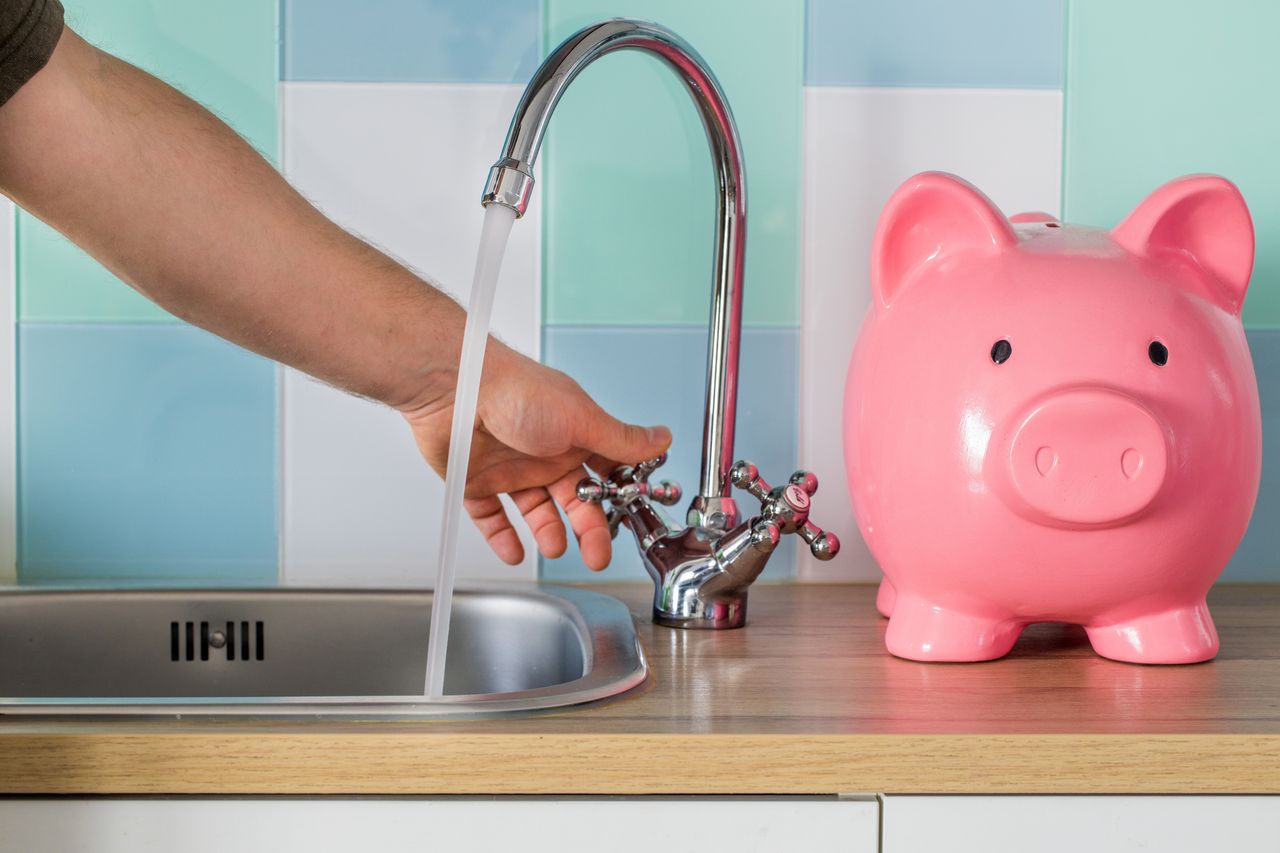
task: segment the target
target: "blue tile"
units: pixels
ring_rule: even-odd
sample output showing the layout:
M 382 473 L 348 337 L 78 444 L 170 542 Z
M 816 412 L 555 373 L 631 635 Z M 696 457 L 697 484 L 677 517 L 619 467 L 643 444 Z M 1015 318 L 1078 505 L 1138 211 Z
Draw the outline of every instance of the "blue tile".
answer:
M 160 325 L 22 325 L 19 329 L 19 578 L 26 583 L 111 579 L 204 580 L 229 584 L 272 583 L 276 578 L 275 365 L 192 327 Z
M 672 428 L 674 439 L 668 462 L 657 477 L 679 481 L 687 497 L 669 512 L 681 523 L 689 501 L 697 491 L 703 416 L 706 348 L 706 329 L 615 327 L 552 327 L 544 328 L 543 361 L 573 377 L 609 412 L 624 420 L 644 424 L 662 423 Z M 798 329 L 762 328 L 744 330 L 741 351 L 741 371 L 735 456 L 753 460 L 770 482 L 788 477 L 797 463 L 798 367 Z M 573 543 L 565 556 L 555 560 L 542 559 L 541 576 L 555 581 L 614 581 L 647 578 L 632 537 L 623 530 L 616 541 L 615 559 L 607 571 L 594 575 L 583 566 Z M 773 555 L 763 578 L 779 580 L 795 577 L 794 550 L 789 543 Z M 758 508 L 753 498 L 742 493 L 742 509 L 749 514 Z M 630 375 L 622 362 L 630 362 L 648 381 Z M 624 357 L 601 356 L 605 353 L 629 354 Z
M 1261 401 L 1263 436 L 1263 466 L 1258 497 L 1250 525 L 1245 536 L 1222 577 L 1226 581 L 1280 581 L 1280 524 L 1276 524 L 1280 516 L 1280 330 L 1248 330 L 1247 335 L 1255 366 Z
M 985 0 L 981 3 L 961 3 L 945 0 L 808 0 L 806 83 L 813 85 L 920 87 L 1061 88 L 1063 76 L 1063 0 Z
M 470 0 L 368 0 L 357 5 L 346 0 L 282 0 L 283 51 L 281 76 L 287 80 L 393 82 L 511 83 L 528 81 L 540 57 L 540 0 L 487 0 L 481 3 Z

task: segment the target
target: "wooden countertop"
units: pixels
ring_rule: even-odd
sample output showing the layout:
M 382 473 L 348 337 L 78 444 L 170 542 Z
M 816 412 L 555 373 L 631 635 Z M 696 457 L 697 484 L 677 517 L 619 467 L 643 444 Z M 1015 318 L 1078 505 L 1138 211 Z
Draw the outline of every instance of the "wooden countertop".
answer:
M 504 719 L 400 723 L 66 723 L 0 722 L 0 793 L 364 794 L 1001 793 L 1280 793 L 1280 586 L 1240 585 L 1218 587 L 1209 598 L 1223 644 L 1217 660 L 1194 666 L 1150 667 L 1114 663 L 1093 655 L 1080 629 L 1046 624 L 1030 628 L 1008 658 L 984 664 L 921 664 L 892 658 L 883 650 L 884 621 L 874 613 L 874 587 L 851 585 L 765 585 L 752 590 L 749 627 L 737 632 L 684 632 L 655 627 L 648 621 L 648 586 L 596 586 L 628 602 L 637 620 L 653 673 L 646 684 L 622 697 L 575 710 Z

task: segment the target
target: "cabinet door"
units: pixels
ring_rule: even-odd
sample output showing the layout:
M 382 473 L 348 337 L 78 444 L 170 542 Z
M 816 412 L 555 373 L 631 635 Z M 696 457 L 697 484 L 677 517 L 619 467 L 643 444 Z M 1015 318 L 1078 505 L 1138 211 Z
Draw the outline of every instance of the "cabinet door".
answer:
M 996 853 L 1000 851 L 1035 851 L 1039 853 L 1117 853 L 1144 850 L 1178 853 L 1280 851 L 1280 797 L 1211 796 L 886 796 L 884 800 L 883 853 Z
M 212 853 L 266 851 L 319 853 L 375 850 L 384 853 L 433 850 L 644 853 L 686 851 L 840 851 L 876 853 L 878 845 L 878 802 L 782 797 L 776 798 L 485 799 L 467 798 L 351 799 L 333 798 L 283 799 L 0 799 L 0 851 L 38 851 L 48 853 Z

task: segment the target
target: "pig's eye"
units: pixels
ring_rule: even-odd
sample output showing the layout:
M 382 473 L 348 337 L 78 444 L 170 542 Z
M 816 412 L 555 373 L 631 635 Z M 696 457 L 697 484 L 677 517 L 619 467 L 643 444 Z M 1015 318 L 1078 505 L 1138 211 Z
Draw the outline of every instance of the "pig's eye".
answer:
M 1168 348 L 1164 344 L 1159 341 L 1153 341 L 1149 344 L 1148 351 L 1149 357 L 1152 363 L 1158 366 L 1162 366 L 1167 363 L 1169 356 Z
M 1010 358 L 1012 351 L 1011 344 L 1005 339 L 1000 339 L 991 347 L 990 356 L 993 362 L 997 364 L 1002 364 Z

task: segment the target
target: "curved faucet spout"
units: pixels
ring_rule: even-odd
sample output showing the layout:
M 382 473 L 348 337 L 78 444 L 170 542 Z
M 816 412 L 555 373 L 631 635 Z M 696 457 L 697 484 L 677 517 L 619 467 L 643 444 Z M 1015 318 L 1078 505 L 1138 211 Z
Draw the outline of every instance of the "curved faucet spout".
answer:
M 731 495 L 730 470 L 733 457 L 746 227 L 746 196 L 741 145 L 734 119 L 719 83 L 700 56 L 676 34 L 656 24 L 626 19 L 615 19 L 584 28 L 563 42 L 540 66 L 522 96 L 506 138 L 503 154 L 490 171 L 481 203 L 512 207 L 519 216 L 526 211 L 534 184 L 533 169 L 550 116 L 563 93 L 582 70 L 600 57 L 617 50 L 634 49 L 658 56 L 678 75 L 697 107 L 707 135 L 716 174 L 718 201 L 700 488 L 688 511 L 688 524 L 720 533 L 738 524 L 738 512 Z

